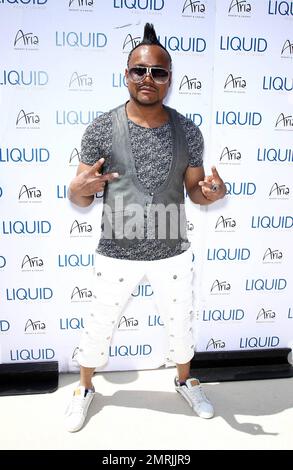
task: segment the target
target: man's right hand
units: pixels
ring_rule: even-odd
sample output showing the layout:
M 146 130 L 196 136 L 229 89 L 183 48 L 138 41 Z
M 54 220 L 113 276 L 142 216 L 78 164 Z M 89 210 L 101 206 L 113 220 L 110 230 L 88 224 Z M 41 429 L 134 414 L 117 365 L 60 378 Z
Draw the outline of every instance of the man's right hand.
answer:
M 101 158 L 92 166 L 80 163 L 77 171 L 77 174 L 70 184 L 69 189 L 68 196 L 71 201 L 80 206 L 88 206 L 92 201 L 94 197 L 95 193 L 104 191 L 105 185 L 108 182 L 115 180 L 119 177 L 119 173 L 112 173 L 102 174 L 101 172 L 105 159 Z

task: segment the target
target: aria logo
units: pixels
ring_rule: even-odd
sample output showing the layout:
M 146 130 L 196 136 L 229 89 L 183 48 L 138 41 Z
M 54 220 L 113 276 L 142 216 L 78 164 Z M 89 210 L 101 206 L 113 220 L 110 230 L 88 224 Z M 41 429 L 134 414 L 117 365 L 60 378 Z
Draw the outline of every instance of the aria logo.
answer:
M 69 2 L 68 7 L 70 11 L 93 11 L 91 7 L 95 6 L 94 5 L 94 0 L 69 0 Z
M 69 159 L 69 165 L 72 166 L 78 166 L 78 165 L 80 161 L 80 154 L 76 147 L 74 148 L 71 153 Z
M 21 109 L 18 114 L 16 120 L 16 125 L 17 129 L 40 129 L 40 117 L 36 113 L 32 111 L 27 113 L 22 109 Z
M 41 199 L 42 195 L 41 190 L 40 190 L 35 187 L 29 187 L 23 184 L 19 192 L 18 198 L 19 202 L 23 202 L 28 203 L 28 202 L 33 203 L 39 203 L 43 201 Z
M 224 92 L 244 93 L 247 83 L 246 85 L 246 80 L 241 77 L 242 76 L 235 77 L 231 74 L 229 74 L 225 82 L 224 87 Z
M 220 281 L 216 279 L 213 283 L 211 287 L 210 292 L 213 295 L 219 295 L 217 294 L 225 295 L 230 294 L 231 286 L 229 282 L 225 281 Z
M 124 314 L 120 319 L 118 324 L 117 327 L 118 329 L 123 330 L 137 330 L 138 322 L 138 320 L 133 317 L 126 317 Z
M 42 194 L 40 190 L 35 187 L 27 187 L 26 185 L 22 185 L 22 186 L 19 192 L 18 198 L 19 202 L 31 202 L 36 203 L 42 202 L 41 198 Z
M 290 191 L 289 187 L 287 187 L 284 185 L 278 185 L 278 183 L 274 183 L 271 188 L 269 194 L 269 198 L 272 199 L 289 199 Z
M 89 77 L 88 74 L 78 74 L 77 72 L 73 72 L 70 78 L 69 83 L 69 87 L 68 87 L 70 91 L 92 91 L 93 81 L 92 77 Z
M 225 342 L 220 339 L 216 340 L 212 338 L 208 341 L 208 342 L 206 346 L 206 350 L 210 349 L 217 350 L 225 348 Z
M 230 217 L 223 218 L 225 217 L 221 216 L 220 216 L 217 221 L 215 227 L 215 231 L 222 232 L 235 232 L 236 225 L 236 221 Z
M 46 327 L 45 323 L 41 322 L 40 320 L 34 321 L 30 319 L 26 321 L 24 332 L 27 334 L 44 334 L 45 332 Z
M 38 48 L 39 42 L 39 38 L 31 32 L 27 33 L 24 33 L 21 29 L 17 31 L 14 41 L 14 48 L 17 50 L 37 50 Z
M 229 7 L 228 14 L 229 16 L 233 16 L 250 17 L 251 9 L 251 4 L 246 1 L 248 0 L 232 0 Z
M 181 80 L 179 87 L 179 93 L 182 94 L 187 94 L 192 95 L 197 94 L 201 94 L 202 84 L 202 82 L 195 77 L 194 78 L 190 78 L 186 75 L 185 74 Z
M 256 322 L 260 323 L 265 322 L 267 323 L 274 322 L 276 317 L 276 313 L 270 309 L 266 310 L 264 308 L 260 308 L 262 309 L 258 312 L 256 319 Z
M 84 237 L 92 236 L 91 231 L 92 233 L 92 226 L 86 222 L 82 222 L 80 223 L 76 220 L 74 220 L 71 226 L 70 231 L 70 235 L 74 237 L 75 236 L 86 236 Z
M 89 302 L 93 299 L 92 298 L 93 295 L 91 290 L 86 288 L 79 288 L 77 285 L 73 290 L 71 294 L 71 301 L 74 302 Z
M 30 255 L 25 255 L 22 261 L 21 265 L 21 269 L 24 271 L 43 271 L 44 262 L 43 261 L 40 257 L 35 256 L 33 257 L 28 256 Z
M 132 37 L 132 36 L 129 32 L 125 38 L 122 47 L 122 49 L 124 53 L 128 53 L 141 42 L 141 38 L 140 36 Z
M 185 0 L 183 4 L 182 11 L 182 15 L 183 17 L 204 18 L 204 14 L 206 11 L 206 6 L 204 2 L 203 1 L 195 0 Z
M 281 263 L 283 258 L 283 254 L 280 250 L 276 249 L 274 250 L 270 248 L 267 248 L 264 254 L 262 259 L 263 263 Z
M 290 42 L 290 41 L 288 38 L 284 43 L 282 47 L 281 54 L 281 58 L 293 58 L 293 42 Z
M 236 149 L 231 149 L 231 150 L 227 147 L 225 147 L 222 152 L 220 158 L 220 163 L 225 164 L 237 164 L 237 165 L 241 163 L 241 153 Z
M 287 117 L 284 113 L 280 113 L 278 117 L 277 118 L 275 125 L 275 130 L 292 131 L 293 131 L 293 116 L 291 115 L 287 115 Z

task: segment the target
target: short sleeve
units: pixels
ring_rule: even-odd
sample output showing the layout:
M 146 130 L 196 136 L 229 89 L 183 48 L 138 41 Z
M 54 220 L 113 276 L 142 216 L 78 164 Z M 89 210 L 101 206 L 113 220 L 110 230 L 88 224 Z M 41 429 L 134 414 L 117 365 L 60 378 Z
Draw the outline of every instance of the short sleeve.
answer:
M 93 165 L 99 158 L 100 153 L 99 152 L 99 147 L 97 139 L 97 135 L 95 127 L 95 121 L 93 121 L 86 129 L 82 137 L 81 144 L 81 151 L 80 158 L 82 163 L 89 165 Z
M 202 133 L 198 126 L 197 126 L 190 120 L 179 114 L 181 123 L 185 132 L 185 134 L 188 146 L 189 154 L 189 166 L 194 167 L 199 167 L 203 166 L 203 161 L 204 141 Z

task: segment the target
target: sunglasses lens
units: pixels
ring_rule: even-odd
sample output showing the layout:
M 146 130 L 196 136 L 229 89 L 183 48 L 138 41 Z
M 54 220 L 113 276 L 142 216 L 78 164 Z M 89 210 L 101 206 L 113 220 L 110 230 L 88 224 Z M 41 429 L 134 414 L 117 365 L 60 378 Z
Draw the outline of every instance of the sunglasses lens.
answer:
M 152 68 L 151 71 L 152 76 L 155 82 L 156 81 L 158 83 L 162 83 L 162 84 L 167 82 L 169 77 L 169 74 L 167 70 L 159 68 Z
M 145 67 L 134 67 L 130 69 L 129 70 L 129 75 L 132 81 L 137 82 L 141 81 L 145 78 L 146 74 L 147 71 Z

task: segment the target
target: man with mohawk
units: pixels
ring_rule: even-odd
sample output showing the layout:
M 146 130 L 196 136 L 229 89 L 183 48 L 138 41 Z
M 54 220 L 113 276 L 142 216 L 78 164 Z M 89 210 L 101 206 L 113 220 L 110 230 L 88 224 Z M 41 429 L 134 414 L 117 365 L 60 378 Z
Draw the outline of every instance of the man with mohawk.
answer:
M 198 379 L 190 376 L 190 363 L 195 349 L 192 329 L 193 307 L 193 274 L 192 253 L 186 232 L 186 221 L 184 201 L 184 185 L 190 198 L 194 203 L 202 205 L 210 204 L 224 197 L 227 189 L 214 166 L 210 176 L 205 176 L 203 165 L 203 137 L 198 127 L 175 110 L 164 105 L 163 101 L 168 92 L 172 77 L 172 62 L 170 54 L 158 41 L 153 25 L 145 23 L 143 40 L 129 53 L 125 77 L 130 97 L 127 102 L 95 119 L 87 128 L 82 138 L 81 159 L 76 175 L 69 185 L 69 199 L 78 206 L 85 207 L 93 202 L 95 193 L 104 191 L 101 235 L 96 252 L 93 308 L 86 323 L 79 346 L 78 359 L 80 366 L 80 384 L 74 393 L 66 413 L 66 427 L 69 432 L 75 432 L 82 428 L 95 391 L 92 381 L 95 370 L 104 366 L 109 358 L 109 347 L 114 330 L 136 285 L 145 275 L 152 286 L 157 306 L 164 323 L 168 339 L 168 350 L 166 354 L 166 363 L 171 362 L 176 364 L 175 388 L 201 418 L 211 418 L 214 414 L 213 407 L 203 391 Z

